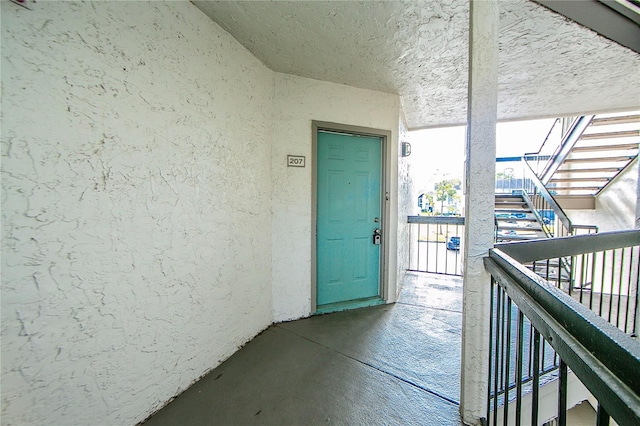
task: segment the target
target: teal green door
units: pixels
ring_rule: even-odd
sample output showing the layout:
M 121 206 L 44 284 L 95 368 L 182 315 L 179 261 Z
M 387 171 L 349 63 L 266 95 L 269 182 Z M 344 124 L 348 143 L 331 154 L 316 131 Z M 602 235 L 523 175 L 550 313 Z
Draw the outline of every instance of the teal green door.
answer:
M 382 140 L 378 137 L 367 137 L 318 131 L 317 140 L 317 306 L 320 311 L 323 306 L 343 303 L 347 305 L 369 300 L 380 300 L 380 265 L 381 245 L 374 244 L 373 237 L 376 229 L 381 229 L 381 198 Z

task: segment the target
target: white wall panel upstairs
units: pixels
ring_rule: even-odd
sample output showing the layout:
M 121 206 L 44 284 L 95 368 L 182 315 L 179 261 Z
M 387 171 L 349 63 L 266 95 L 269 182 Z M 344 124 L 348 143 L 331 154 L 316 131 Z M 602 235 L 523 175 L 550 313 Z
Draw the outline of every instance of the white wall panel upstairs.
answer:
M 2 1 L 2 420 L 4 424 L 132 424 L 141 421 L 271 323 L 271 112 L 273 104 L 273 73 L 189 2 L 37 2 L 30 10 Z

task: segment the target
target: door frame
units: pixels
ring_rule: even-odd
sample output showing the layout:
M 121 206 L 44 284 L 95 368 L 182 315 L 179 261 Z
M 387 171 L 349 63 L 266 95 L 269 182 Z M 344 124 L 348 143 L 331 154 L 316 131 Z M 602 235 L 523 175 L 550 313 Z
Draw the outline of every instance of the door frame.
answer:
M 326 131 L 358 136 L 380 137 L 381 141 L 381 216 L 382 238 L 380 251 L 379 280 L 379 296 L 385 303 L 388 299 L 388 260 L 390 203 L 389 204 L 390 191 L 387 184 L 391 181 L 388 175 L 390 168 L 389 161 L 391 157 L 389 151 L 391 144 L 391 131 L 336 123 L 312 120 L 312 186 L 311 191 L 312 195 L 311 236 L 311 315 L 317 312 L 317 197 L 318 143 L 317 139 L 318 131 Z

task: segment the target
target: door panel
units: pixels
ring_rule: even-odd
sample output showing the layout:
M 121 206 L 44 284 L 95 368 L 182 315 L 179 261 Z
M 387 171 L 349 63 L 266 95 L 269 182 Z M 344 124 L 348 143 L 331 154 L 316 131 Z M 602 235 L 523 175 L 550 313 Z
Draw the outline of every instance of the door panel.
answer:
M 381 224 L 381 196 L 382 142 L 380 137 L 367 137 L 318 131 L 317 141 L 317 306 L 380 296 L 380 245 L 373 244 L 373 233 Z

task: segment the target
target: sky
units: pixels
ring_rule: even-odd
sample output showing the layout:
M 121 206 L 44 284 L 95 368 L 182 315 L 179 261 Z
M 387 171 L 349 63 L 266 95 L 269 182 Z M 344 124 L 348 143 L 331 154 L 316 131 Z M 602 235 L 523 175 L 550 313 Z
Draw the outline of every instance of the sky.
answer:
M 464 126 L 455 127 L 419 130 L 410 133 L 410 142 L 412 146 L 412 170 L 417 191 L 432 191 L 435 183 L 443 179 L 462 179 L 464 163 L 466 134 Z M 526 121 L 498 123 L 496 137 L 496 157 L 503 157 L 520 156 L 525 153 L 537 152 L 553 124 L 553 119 Z

